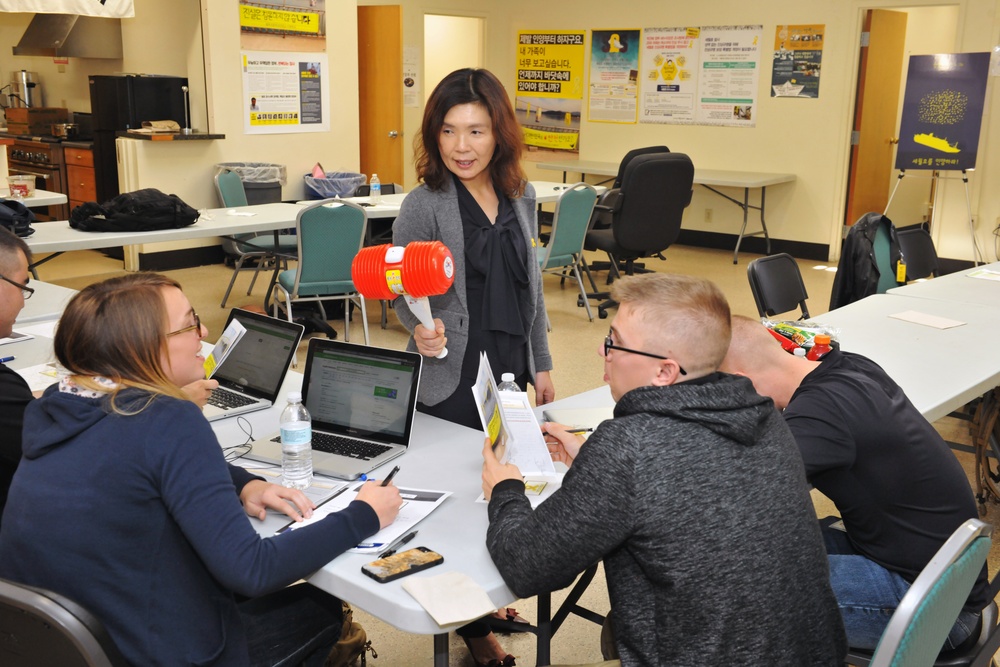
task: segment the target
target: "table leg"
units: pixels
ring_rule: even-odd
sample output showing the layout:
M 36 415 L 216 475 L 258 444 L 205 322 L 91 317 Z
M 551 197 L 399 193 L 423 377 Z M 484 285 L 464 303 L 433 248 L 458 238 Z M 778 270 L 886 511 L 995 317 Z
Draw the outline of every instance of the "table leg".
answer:
M 743 209 L 743 222 L 737 241 L 734 252 L 733 264 L 738 264 L 738 253 L 748 222 L 749 200 L 749 188 L 744 188 L 744 200 L 741 205 L 739 201 L 732 200 Z
M 765 206 L 766 186 L 761 186 L 761 198 L 759 210 L 760 212 L 760 219 L 762 228 L 766 243 L 766 254 L 771 256 L 771 247 L 770 240 L 765 220 Z
M 433 638 L 434 652 L 434 667 L 448 667 L 449 663 L 449 633 L 435 634 Z

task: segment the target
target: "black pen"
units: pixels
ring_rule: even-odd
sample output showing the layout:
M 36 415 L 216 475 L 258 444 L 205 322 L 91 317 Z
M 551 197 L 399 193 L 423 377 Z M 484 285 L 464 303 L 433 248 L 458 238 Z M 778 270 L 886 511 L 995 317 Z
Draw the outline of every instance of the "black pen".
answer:
M 589 428 L 585 428 L 567 429 L 566 433 L 576 434 L 580 434 L 592 432 L 594 431 L 594 428 L 590 427 Z
M 418 531 L 414 531 L 401 538 L 397 543 L 393 545 L 393 548 L 386 551 L 380 554 L 378 558 L 385 558 L 394 554 L 399 547 L 411 541 L 416 535 Z
M 399 470 L 399 466 L 395 466 L 391 472 L 387 476 L 383 481 L 380 486 L 384 487 L 387 486 Z

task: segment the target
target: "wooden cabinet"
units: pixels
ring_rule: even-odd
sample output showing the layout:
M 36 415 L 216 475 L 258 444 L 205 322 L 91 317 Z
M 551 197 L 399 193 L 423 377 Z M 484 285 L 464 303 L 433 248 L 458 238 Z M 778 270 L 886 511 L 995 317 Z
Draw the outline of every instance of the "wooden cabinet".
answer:
M 70 209 L 86 202 L 96 201 L 95 169 L 94 171 L 93 150 L 84 148 L 66 147 L 64 151 L 64 159 L 67 171 L 68 193 Z

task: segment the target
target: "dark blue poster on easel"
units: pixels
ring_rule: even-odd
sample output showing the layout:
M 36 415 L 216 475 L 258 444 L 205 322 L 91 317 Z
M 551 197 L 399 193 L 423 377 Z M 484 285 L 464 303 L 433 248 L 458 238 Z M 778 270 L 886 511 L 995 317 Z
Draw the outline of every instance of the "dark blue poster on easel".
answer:
M 990 58 L 990 52 L 978 53 L 919 55 L 910 57 L 900 127 L 895 168 L 901 170 L 925 169 L 940 170 L 966 170 L 975 168 Z

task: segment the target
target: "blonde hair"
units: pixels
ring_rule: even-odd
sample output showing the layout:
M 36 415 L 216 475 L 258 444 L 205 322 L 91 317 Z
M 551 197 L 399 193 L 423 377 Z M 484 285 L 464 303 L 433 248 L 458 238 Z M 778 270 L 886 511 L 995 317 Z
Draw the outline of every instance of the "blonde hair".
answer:
M 713 282 L 696 277 L 676 274 L 651 273 L 638 276 L 625 277 L 612 284 L 611 297 L 621 304 L 629 304 L 644 326 L 644 340 L 662 344 L 691 377 L 698 377 L 716 371 L 726 354 L 731 336 L 730 309 L 724 294 Z
M 732 339 L 729 350 L 723 363 L 724 369 L 728 372 L 736 372 L 753 375 L 757 372 L 774 366 L 774 362 L 788 356 L 779 343 L 769 332 L 760 320 L 741 315 L 733 315 L 732 320 Z
M 141 411 L 158 395 L 187 399 L 187 395 L 166 376 L 161 360 L 165 349 L 169 319 L 162 291 L 170 287 L 180 289 L 179 283 L 168 277 L 153 273 L 134 273 L 90 285 L 82 290 L 70 300 L 59 322 L 54 341 L 55 354 L 60 363 L 74 376 L 73 381 L 87 389 L 106 390 L 91 379 L 96 376 L 108 378 L 119 386 L 111 394 L 112 410 L 122 414 L 134 414 Z M 128 386 L 146 391 L 150 395 L 137 406 L 122 407 L 116 400 L 120 391 Z

